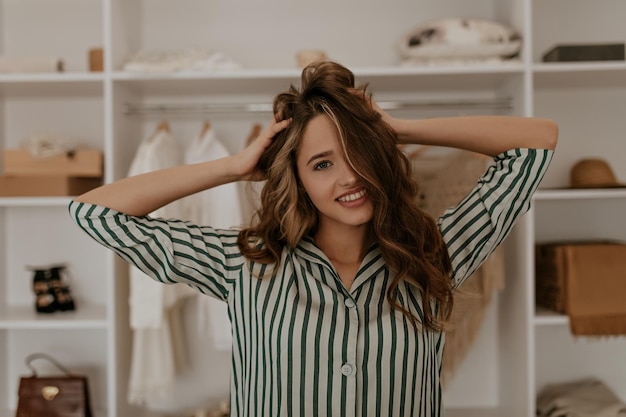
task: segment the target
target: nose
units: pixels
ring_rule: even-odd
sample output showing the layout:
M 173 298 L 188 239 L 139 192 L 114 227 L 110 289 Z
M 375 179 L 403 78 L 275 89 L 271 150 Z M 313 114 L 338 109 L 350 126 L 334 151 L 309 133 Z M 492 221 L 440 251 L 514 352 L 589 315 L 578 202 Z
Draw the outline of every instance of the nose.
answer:
M 358 176 L 354 170 L 347 161 L 344 161 L 338 182 L 340 186 L 346 187 L 350 187 L 356 184 L 358 180 Z

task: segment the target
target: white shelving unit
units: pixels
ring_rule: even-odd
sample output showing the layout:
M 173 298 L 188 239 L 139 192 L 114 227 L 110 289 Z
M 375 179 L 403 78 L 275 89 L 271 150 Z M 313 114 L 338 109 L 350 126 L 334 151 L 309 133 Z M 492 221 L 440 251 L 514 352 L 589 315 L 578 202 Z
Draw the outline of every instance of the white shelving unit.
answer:
M 570 166 L 579 158 L 593 155 L 608 159 L 619 178 L 626 179 L 626 116 L 626 63 L 541 64 L 541 54 L 555 43 L 625 41 L 626 31 L 620 19 L 626 14 L 626 5 L 620 0 L 504 0 L 396 2 L 294 2 L 279 0 L 225 2 L 146 0 L 0 0 L 0 54 L 60 56 L 65 61 L 65 74 L 0 74 L 0 148 L 16 148 L 23 137 L 44 130 L 68 134 L 105 151 L 105 181 L 124 178 L 139 142 L 153 132 L 163 116 L 131 116 L 124 113 L 128 103 L 144 105 L 200 103 L 271 103 L 272 97 L 300 79 L 294 55 L 298 49 L 319 48 L 355 71 L 359 82 L 368 82 L 379 100 L 415 100 L 510 99 L 511 109 L 499 113 L 551 117 L 561 125 L 558 153 L 529 214 L 522 219 L 506 243 L 507 285 L 490 311 L 477 342 L 456 377 L 445 387 L 449 415 L 534 417 L 535 396 L 544 384 L 592 373 L 603 379 L 626 401 L 625 339 L 593 341 L 570 337 L 567 317 L 534 308 L 534 243 L 563 238 L 608 237 L 626 239 L 626 228 L 619 221 L 626 205 L 624 190 L 564 190 Z M 22 360 L 34 351 L 48 351 L 73 370 L 89 375 L 96 416 L 119 417 L 143 413 L 125 402 L 130 352 L 125 264 L 78 232 L 67 215 L 68 198 L 0 198 L 0 417 L 13 416 L 19 376 L 29 372 Z M 478 17 L 501 21 L 520 30 L 525 41 L 520 62 L 512 64 L 417 68 L 399 67 L 393 44 L 418 23 L 444 16 Z M 131 74 L 120 70 L 128 55 L 140 49 L 173 49 L 199 45 L 216 49 L 243 65 L 243 69 L 225 73 Z M 78 311 L 42 317 L 34 313 L 30 274 L 23 266 L 63 261 L 70 265 Z M 239 150 L 253 122 L 265 123 L 270 114 L 254 112 L 168 116 L 170 125 L 183 144 L 194 137 L 209 118 L 230 151 Z M 101 73 L 88 73 L 87 50 L 96 47 L 105 48 L 105 70 Z M 426 118 L 434 112 L 403 110 L 397 113 Z

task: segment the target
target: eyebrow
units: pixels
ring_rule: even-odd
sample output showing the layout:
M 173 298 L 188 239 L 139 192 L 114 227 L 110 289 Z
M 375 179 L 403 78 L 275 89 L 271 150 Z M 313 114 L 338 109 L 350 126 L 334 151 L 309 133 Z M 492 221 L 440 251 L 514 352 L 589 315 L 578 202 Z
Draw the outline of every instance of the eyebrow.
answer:
M 332 150 L 328 150 L 314 155 L 307 161 L 306 165 L 308 165 L 313 161 L 317 159 L 325 157 L 333 154 L 333 152 Z

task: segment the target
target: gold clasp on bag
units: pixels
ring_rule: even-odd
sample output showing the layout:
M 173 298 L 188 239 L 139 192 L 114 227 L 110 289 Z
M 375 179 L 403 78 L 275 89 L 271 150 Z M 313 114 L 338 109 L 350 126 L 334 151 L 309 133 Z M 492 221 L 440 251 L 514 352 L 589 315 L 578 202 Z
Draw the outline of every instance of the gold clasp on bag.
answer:
M 42 389 L 42 394 L 44 399 L 48 401 L 50 401 L 54 400 L 59 393 L 59 388 L 55 386 L 44 386 Z

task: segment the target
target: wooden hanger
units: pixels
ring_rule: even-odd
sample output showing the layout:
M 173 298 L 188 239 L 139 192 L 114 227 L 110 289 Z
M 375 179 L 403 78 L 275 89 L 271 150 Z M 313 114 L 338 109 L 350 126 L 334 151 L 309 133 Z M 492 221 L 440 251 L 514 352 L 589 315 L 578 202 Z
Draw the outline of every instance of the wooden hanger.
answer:
M 210 130 L 212 126 L 210 122 L 209 121 L 205 121 L 202 129 L 200 134 L 199 135 L 200 138 L 204 138 L 204 137 Z
M 257 138 L 261 131 L 262 127 L 259 123 L 255 123 L 253 126 L 251 131 L 246 140 L 246 146 L 250 144 L 253 140 Z
M 147 140 L 148 143 L 152 143 L 155 139 L 157 137 L 158 137 L 160 132 L 170 133 L 170 128 L 168 122 L 164 119 L 157 127 L 155 131 Z
M 168 122 L 164 120 L 158 125 L 157 130 L 158 131 L 170 132 L 170 128 Z

